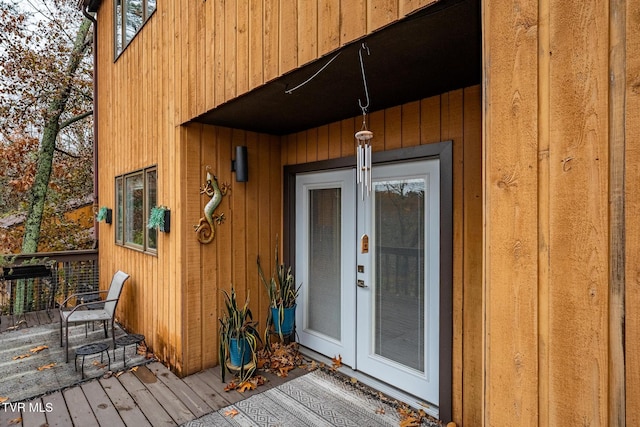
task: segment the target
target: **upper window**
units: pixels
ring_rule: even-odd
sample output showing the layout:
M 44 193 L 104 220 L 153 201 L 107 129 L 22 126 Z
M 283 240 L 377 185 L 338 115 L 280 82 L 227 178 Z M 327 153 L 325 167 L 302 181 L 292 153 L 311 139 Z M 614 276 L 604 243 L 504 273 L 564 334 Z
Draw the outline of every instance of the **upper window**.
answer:
M 129 43 L 135 36 L 156 9 L 156 0 L 118 0 L 114 2 L 114 14 L 115 18 L 114 22 L 115 56 L 119 56 Z
M 115 178 L 116 210 L 116 234 L 115 239 L 117 244 L 149 252 L 157 252 L 157 230 L 147 228 L 147 222 L 151 209 L 157 205 L 157 171 L 154 166 L 143 170 L 120 176 Z

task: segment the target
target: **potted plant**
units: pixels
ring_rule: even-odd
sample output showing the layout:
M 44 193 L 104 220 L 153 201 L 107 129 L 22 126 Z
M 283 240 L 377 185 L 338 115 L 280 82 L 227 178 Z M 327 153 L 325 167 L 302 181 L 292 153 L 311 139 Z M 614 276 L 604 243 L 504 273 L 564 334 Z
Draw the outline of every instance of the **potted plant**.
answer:
M 99 222 L 104 221 L 108 224 L 112 224 L 112 209 L 105 207 L 107 206 L 101 206 L 96 215 L 96 220 Z
M 270 325 L 273 325 L 275 331 L 283 340 L 284 336 L 289 336 L 294 332 L 296 301 L 300 287 L 295 287 L 295 279 L 291 267 L 284 264 L 280 264 L 279 260 L 277 239 L 276 238 L 275 257 L 275 264 L 274 273 L 268 282 L 260 265 L 260 258 L 258 257 L 257 261 L 259 276 L 265 287 L 269 296 L 270 308 L 265 333 L 265 341 L 268 342 L 267 336 Z
M 224 383 L 226 371 L 234 371 L 239 372 L 240 380 L 244 381 L 251 377 L 257 366 L 257 346 L 260 339 L 257 329 L 257 322 L 252 320 L 252 313 L 248 306 L 249 297 L 241 307 L 238 303 L 233 285 L 229 294 L 224 289 L 226 312 L 219 320 L 220 324 L 219 331 L 220 336 L 219 353 L 222 380 Z
M 170 232 L 170 210 L 165 206 L 155 206 L 151 209 L 147 227 L 150 229 L 156 228 L 157 227 L 159 231 L 164 232 Z

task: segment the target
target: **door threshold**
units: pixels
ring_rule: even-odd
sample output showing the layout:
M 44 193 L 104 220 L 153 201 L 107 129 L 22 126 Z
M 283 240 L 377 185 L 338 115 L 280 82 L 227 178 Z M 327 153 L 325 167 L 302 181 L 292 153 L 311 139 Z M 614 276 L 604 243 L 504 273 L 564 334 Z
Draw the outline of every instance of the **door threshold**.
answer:
M 343 365 L 337 369 L 337 371 L 352 378 L 354 378 L 360 382 L 381 392 L 386 396 L 406 404 L 415 410 L 423 410 L 429 415 L 437 419 L 439 416 L 439 409 L 438 407 L 428 403 L 421 399 L 408 393 L 361 372 L 354 370 L 347 366 Z M 331 359 L 306 347 L 299 345 L 299 351 L 305 356 L 329 366 L 333 363 Z

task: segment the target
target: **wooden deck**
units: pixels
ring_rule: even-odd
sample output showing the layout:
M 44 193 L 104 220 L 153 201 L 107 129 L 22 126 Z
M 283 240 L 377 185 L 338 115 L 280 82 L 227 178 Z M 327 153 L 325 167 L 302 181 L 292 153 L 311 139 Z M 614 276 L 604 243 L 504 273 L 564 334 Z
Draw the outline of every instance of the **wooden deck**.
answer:
M 117 376 L 92 380 L 30 400 L 12 403 L 0 404 L 0 427 L 19 426 L 106 426 L 110 427 L 125 426 L 139 427 L 144 426 L 179 425 L 200 417 L 305 374 L 305 370 L 297 368 L 289 372 L 289 377 L 282 378 L 270 373 L 259 372 L 267 379 L 265 384 L 243 393 L 235 391 L 224 392 L 225 384 L 221 382 L 219 366 L 180 379 L 158 361 L 144 366 L 138 366 L 135 371 L 130 369 Z M 52 319 L 43 311 L 18 319 L 2 316 L 0 324 L 3 331 L 24 319 L 28 326 L 51 323 Z

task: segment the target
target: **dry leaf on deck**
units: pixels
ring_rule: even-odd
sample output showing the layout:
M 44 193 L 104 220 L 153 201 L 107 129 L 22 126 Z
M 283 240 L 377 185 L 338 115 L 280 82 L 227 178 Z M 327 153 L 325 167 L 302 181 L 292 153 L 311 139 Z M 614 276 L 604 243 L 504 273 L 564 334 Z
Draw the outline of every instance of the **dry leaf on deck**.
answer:
M 21 424 L 22 422 L 22 418 L 20 417 L 13 419 L 8 422 L 8 425 Z
M 224 391 L 226 391 L 226 392 L 231 390 L 235 390 L 237 388 L 237 384 L 236 384 L 232 381 L 225 386 Z
M 46 369 L 50 369 L 54 367 L 55 367 L 55 363 L 49 363 L 51 364 L 44 365 L 37 368 L 38 371 L 42 371 Z
M 100 369 L 102 369 L 106 367 L 107 366 L 103 363 L 96 360 L 95 360 L 91 363 L 95 366 Z
M 122 375 L 125 371 L 120 371 L 114 374 L 116 378 L 117 378 Z
M 250 381 L 244 381 L 237 387 L 237 391 L 241 393 L 245 392 L 247 390 L 252 390 L 256 389 L 256 385 Z
M 46 345 L 41 345 L 34 348 L 30 349 L 30 352 L 33 353 L 37 353 L 41 351 L 50 348 Z
M 356 378 L 352 377 L 350 379 L 350 383 L 355 385 L 356 383 L 357 385 L 358 381 Z
M 17 360 L 27 358 L 31 356 L 31 354 L 24 354 L 16 356 L 15 357 L 14 355 L 13 360 Z
M 288 376 L 288 372 L 292 370 L 295 367 L 291 366 L 281 366 L 283 367 L 279 367 L 278 370 L 277 375 L 280 377 L 286 377 Z
M 9 398 L 0 396 L 0 403 L 3 403 L 7 401 L 8 399 L 9 401 Z
M 229 416 L 234 417 L 237 415 L 238 415 L 239 411 L 238 410 L 234 408 L 234 409 L 229 410 L 224 413 L 225 416 Z
M 406 417 L 400 421 L 400 427 L 418 427 L 422 424 L 421 423 L 420 419 L 416 417 Z
M 342 365 L 342 358 L 340 354 L 332 359 L 332 367 L 334 370 L 341 367 Z
M 136 367 L 133 367 L 128 371 L 132 372 L 136 372 L 138 370 L 138 366 L 134 366 Z

